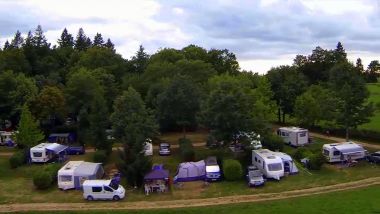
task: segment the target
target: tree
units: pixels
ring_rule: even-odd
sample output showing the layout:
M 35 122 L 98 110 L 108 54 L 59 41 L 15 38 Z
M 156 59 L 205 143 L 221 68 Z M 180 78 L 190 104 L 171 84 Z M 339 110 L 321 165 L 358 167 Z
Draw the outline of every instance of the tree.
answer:
M 176 76 L 171 82 L 167 89 L 162 93 L 158 97 L 157 103 L 158 107 L 157 111 L 161 123 L 161 127 L 166 126 L 171 123 L 178 127 L 181 127 L 185 138 L 186 138 L 186 128 L 190 126 L 194 126 L 196 123 L 196 115 L 199 111 L 200 107 L 199 93 L 195 85 L 188 77 L 184 76 Z
M 239 64 L 236 58 L 235 54 L 234 54 L 230 52 L 226 49 L 222 50 L 214 49 L 212 49 L 208 51 L 208 60 L 207 62 L 211 63 L 218 74 L 228 73 L 229 74 L 236 74 L 238 73 L 240 69 Z
M 36 145 L 45 138 L 44 137 L 44 136 L 38 127 L 38 122 L 36 122 L 31 113 L 27 105 L 24 105 L 22 108 L 20 122 L 19 121 L 18 132 L 15 133 L 16 141 L 20 146 L 28 148 L 32 147 Z
M 334 56 L 335 60 L 337 63 L 347 61 L 347 53 L 345 51 L 341 42 L 338 42 L 335 50 L 334 51 Z
M 365 73 L 366 81 L 370 83 L 376 83 L 380 72 L 380 64 L 378 60 L 374 60 L 370 62 L 367 69 Z
M 110 39 L 109 37 L 107 40 L 107 41 L 104 46 L 105 47 L 109 49 L 113 52 L 115 52 L 114 45 Z
M 22 38 L 20 31 L 19 33 L 18 29 L 15 35 L 13 40 L 11 41 L 10 48 L 13 48 L 18 49 L 22 47 L 24 41 L 23 36 Z
M 4 42 L 3 50 L 6 51 L 4 50 L 9 50 L 10 48 L 11 47 L 9 42 L 8 41 L 7 39 L 5 43 Z
M 107 135 L 106 130 L 109 125 L 109 119 L 108 115 L 109 115 L 106 103 L 101 93 L 99 95 L 94 97 L 90 106 L 88 119 L 89 123 L 89 135 L 88 135 L 91 143 L 96 149 L 101 150 L 105 150 L 109 155 L 112 151 L 112 146 L 111 142 L 107 140 Z
M 34 47 L 36 47 L 39 52 L 41 48 L 42 51 L 45 51 L 50 48 L 50 43 L 48 43 L 46 38 L 43 32 L 41 25 L 38 25 L 35 31 L 32 39 L 32 43 Z M 41 53 L 38 54 L 42 55 Z
M 361 58 L 357 58 L 356 62 L 356 66 L 355 66 L 359 74 L 363 74 L 364 70 L 364 69 Z
M 205 62 L 209 59 L 208 58 L 207 50 L 206 50 L 203 48 L 192 44 L 188 46 L 183 48 L 182 51 L 185 56 L 186 59 L 189 60 L 200 60 Z
M 155 136 L 158 128 L 152 112 L 146 108 L 144 103 L 139 93 L 131 87 L 126 91 L 115 101 L 114 108 L 114 112 L 111 116 L 112 125 L 116 139 L 120 140 L 123 144 L 123 151 L 119 151 L 119 160 L 117 164 L 118 169 L 126 176 L 130 185 L 136 186 L 140 186 L 142 183 L 144 175 L 151 169 L 151 162 L 144 154 L 143 150 L 145 145 L 144 141 L 148 138 L 151 138 Z
M 98 47 L 103 47 L 104 45 L 104 41 L 102 35 L 100 33 L 96 33 L 96 34 L 94 38 L 93 46 Z
M 149 56 L 150 57 L 144 50 L 144 48 L 141 44 L 139 47 L 139 49 L 136 53 L 136 55 L 132 57 L 132 61 L 131 59 L 134 68 L 134 72 L 138 73 L 142 73 L 144 72 L 149 60 Z
M 62 48 L 72 48 L 74 45 L 74 41 L 73 36 L 69 33 L 68 32 L 66 28 L 65 27 L 61 35 L 59 40 L 58 41 L 59 47 Z
M 83 51 L 87 49 L 92 45 L 90 44 L 89 44 L 87 36 L 85 34 L 83 29 L 81 28 L 80 28 L 76 37 L 74 45 L 75 49 L 79 51 Z
M 336 65 L 331 69 L 330 74 L 329 82 L 331 90 L 334 91 L 335 95 L 338 100 L 337 105 L 337 112 L 335 120 L 338 126 L 345 128 L 346 132 L 346 139 L 348 142 L 349 136 L 349 128 L 355 128 L 359 125 L 369 122 L 369 119 L 373 113 L 373 106 L 372 102 L 368 102 L 369 94 L 368 90 L 363 79 L 358 75 L 354 66 L 350 63 L 346 62 L 343 62 Z

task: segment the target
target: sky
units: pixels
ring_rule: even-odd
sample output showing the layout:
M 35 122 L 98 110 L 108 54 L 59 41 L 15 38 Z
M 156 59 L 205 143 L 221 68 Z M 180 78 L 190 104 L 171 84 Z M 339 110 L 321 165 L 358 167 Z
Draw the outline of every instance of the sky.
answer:
M 87 36 L 93 38 L 98 31 L 105 38 L 111 38 L 117 50 L 123 57 L 128 59 L 135 54 L 141 43 L 151 55 L 161 48 L 167 47 L 180 49 L 190 44 L 194 44 L 206 48 L 227 49 L 236 54 L 237 58 L 242 69 L 265 74 L 271 67 L 282 65 L 291 64 L 296 54 L 309 55 L 316 46 L 328 49 L 334 49 L 338 41 L 342 42 L 350 60 L 354 63 L 358 57 L 362 58 L 364 66 L 372 60 L 380 60 L 380 0 L 242 0 L 127 0 L 114 0 L 100 1 L 80 0 L 0 0 L 0 45 L 12 38 L 18 29 L 25 35 L 29 30 L 34 30 L 37 25 L 41 25 L 50 43 L 55 44 L 65 26 L 74 37 L 82 26 Z

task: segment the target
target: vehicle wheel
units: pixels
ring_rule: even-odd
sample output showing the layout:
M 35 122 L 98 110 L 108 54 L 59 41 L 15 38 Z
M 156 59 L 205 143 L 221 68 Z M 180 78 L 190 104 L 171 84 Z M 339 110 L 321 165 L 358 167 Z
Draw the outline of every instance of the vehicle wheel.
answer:
M 93 201 L 95 199 L 91 196 L 87 196 L 87 200 L 89 201 Z
M 113 197 L 113 200 L 117 201 L 120 200 L 120 197 L 116 195 Z

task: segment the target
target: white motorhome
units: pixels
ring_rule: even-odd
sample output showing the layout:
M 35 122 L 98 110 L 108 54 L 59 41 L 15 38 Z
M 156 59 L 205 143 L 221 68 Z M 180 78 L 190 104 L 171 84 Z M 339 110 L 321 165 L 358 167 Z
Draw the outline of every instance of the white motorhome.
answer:
M 329 163 L 339 162 L 346 161 L 356 160 L 365 158 L 367 151 L 359 144 L 357 144 L 353 142 L 341 142 L 343 143 L 325 144 L 323 146 L 323 154 L 326 158 Z
M 257 150 L 253 150 L 252 153 L 252 165 L 256 166 L 264 175 L 265 177 L 280 180 L 280 178 L 284 176 L 284 164 L 282 159 L 273 152 L 267 149 L 261 149 Z
M 119 184 L 113 183 L 112 180 L 85 180 L 83 183 L 83 197 L 88 200 L 90 201 L 95 200 L 119 200 L 124 198 L 125 196 L 125 189 Z
M 60 144 L 54 143 L 42 143 L 30 149 L 30 154 L 31 162 L 38 163 L 44 163 L 55 160 L 61 161 L 65 160 L 66 156 L 66 151 L 68 147 Z
M 277 134 L 281 137 L 282 137 L 284 142 L 292 146 L 303 146 L 309 143 L 309 133 L 307 129 L 300 128 L 296 127 L 282 127 L 278 129 Z

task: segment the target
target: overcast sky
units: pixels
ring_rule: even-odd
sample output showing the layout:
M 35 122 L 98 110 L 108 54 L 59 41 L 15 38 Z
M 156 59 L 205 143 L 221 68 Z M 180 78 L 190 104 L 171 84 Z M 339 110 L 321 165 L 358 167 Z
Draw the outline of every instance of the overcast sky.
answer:
M 151 55 L 160 48 L 168 47 L 181 48 L 190 44 L 194 44 L 207 48 L 228 49 L 236 54 L 241 67 L 255 72 L 264 73 L 272 67 L 284 64 L 291 64 L 296 54 L 308 55 L 318 45 L 324 48 L 333 49 L 338 41 L 342 42 L 351 61 L 355 61 L 357 57 L 361 57 L 365 65 L 375 59 L 380 60 L 380 0 L 277 0 L 247 1 L 231 0 L 202 0 L 198 1 L 172 0 L 154 0 L 150 1 L 136 0 L 123 1 L 119 0 L 96 1 L 82 0 L 0 0 L 0 45 L 4 44 L 5 40 L 11 38 L 18 29 L 24 34 L 30 30 L 34 30 L 38 24 L 41 24 L 50 43 L 55 44 L 65 26 L 74 37 L 81 26 L 86 34 L 92 38 L 98 32 L 102 33 L 104 39 L 110 37 L 115 44 L 118 53 L 122 54 L 124 58 L 131 58 L 141 43 Z

